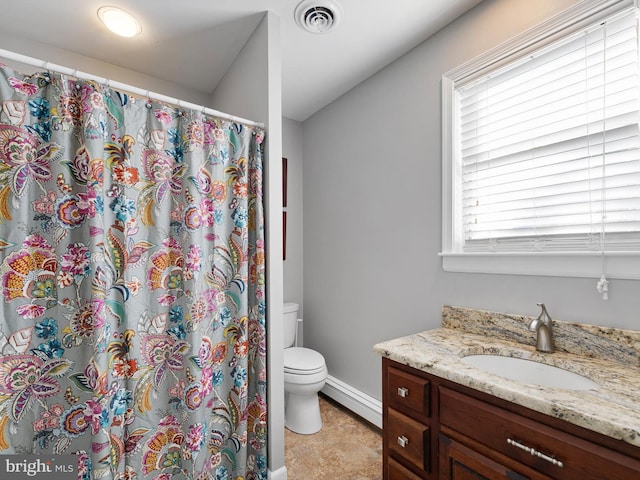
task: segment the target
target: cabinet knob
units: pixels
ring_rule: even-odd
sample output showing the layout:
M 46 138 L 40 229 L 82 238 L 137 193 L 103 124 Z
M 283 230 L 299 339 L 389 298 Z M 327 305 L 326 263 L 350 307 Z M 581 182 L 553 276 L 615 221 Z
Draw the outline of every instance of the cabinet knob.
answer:
M 404 448 L 408 445 L 409 441 L 408 438 L 402 435 L 397 437 L 397 442 L 402 448 Z
M 398 387 L 397 392 L 398 396 L 402 397 L 403 398 L 407 397 L 409 393 L 409 391 L 407 388 L 403 387 Z

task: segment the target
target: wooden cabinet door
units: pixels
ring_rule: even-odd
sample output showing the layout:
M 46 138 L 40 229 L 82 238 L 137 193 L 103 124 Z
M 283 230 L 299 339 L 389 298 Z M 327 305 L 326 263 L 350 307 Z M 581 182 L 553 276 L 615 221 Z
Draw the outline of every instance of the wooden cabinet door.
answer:
M 534 472 L 521 473 L 507 467 L 487 457 L 444 435 L 440 435 L 439 442 L 440 451 L 439 458 L 439 480 L 551 480 L 550 477 Z M 529 469 L 523 466 L 523 472 Z

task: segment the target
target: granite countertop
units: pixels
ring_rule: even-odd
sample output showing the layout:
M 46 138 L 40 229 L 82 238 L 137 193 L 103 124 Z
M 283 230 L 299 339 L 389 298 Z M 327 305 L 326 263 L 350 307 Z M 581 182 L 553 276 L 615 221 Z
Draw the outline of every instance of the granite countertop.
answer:
M 374 351 L 384 357 L 477 390 L 640 447 L 640 332 L 554 321 L 554 339 L 556 350 L 550 354 L 535 351 L 535 333 L 529 332 L 527 326 L 532 317 L 503 314 L 463 308 L 444 306 L 442 328 L 427 331 L 380 343 L 374 346 Z M 563 368 L 587 377 L 600 385 L 600 389 L 575 391 L 522 383 L 488 373 L 462 362 L 462 357 L 473 354 L 495 354 L 533 360 Z

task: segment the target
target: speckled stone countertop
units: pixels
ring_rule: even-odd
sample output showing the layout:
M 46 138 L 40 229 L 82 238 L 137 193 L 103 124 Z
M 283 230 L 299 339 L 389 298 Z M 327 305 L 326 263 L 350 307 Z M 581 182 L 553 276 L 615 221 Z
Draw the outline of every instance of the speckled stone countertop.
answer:
M 555 352 L 550 354 L 535 351 L 535 334 L 526 328 L 532 317 L 504 314 L 464 308 L 444 306 L 442 313 L 442 328 L 432 330 L 380 343 L 374 346 L 374 351 L 384 357 L 432 374 L 589 429 L 640 447 L 640 331 L 623 330 L 553 320 Z M 473 354 L 494 354 L 529 359 L 563 368 L 587 377 L 600 385 L 600 389 L 575 391 L 522 383 L 485 372 L 462 362 L 462 357 Z

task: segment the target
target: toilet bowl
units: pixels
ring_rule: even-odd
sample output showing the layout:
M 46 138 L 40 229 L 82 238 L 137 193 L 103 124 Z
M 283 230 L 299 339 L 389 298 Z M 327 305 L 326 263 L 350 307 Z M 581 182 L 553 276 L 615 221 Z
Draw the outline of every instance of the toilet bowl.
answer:
M 296 433 L 305 434 L 312 434 L 318 432 L 322 426 L 318 397 L 318 393 L 325 384 L 328 373 L 324 357 L 319 352 L 306 348 L 292 346 L 295 342 L 298 305 L 293 303 L 284 304 L 285 332 L 284 369 L 285 408 L 285 427 Z
M 321 354 L 311 349 L 296 347 L 291 347 L 284 350 L 285 426 L 294 432 L 302 434 L 312 434 L 320 430 L 322 426 L 318 398 L 318 392 L 324 387 L 328 372 L 324 359 Z

